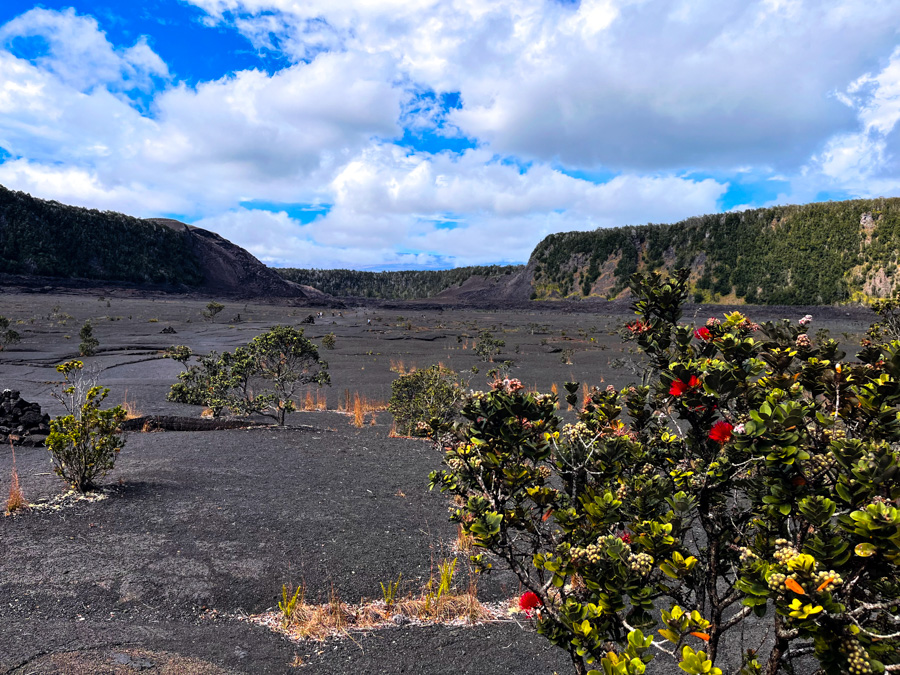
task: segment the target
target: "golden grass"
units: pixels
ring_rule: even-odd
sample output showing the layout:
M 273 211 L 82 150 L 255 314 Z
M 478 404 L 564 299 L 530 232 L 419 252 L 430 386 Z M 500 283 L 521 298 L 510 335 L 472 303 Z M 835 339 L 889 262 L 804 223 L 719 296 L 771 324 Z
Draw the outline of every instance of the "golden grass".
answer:
M 267 626 L 295 640 L 323 641 L 331 637 L 348 635 L 352 631 L 366 631 L 393 625 L 393 617 L 403 616 L 411 621 L 424 624 L 463 623 L 473 625 L 480 622 L 497 620 L 505 618 L 501 612 L 483 605 L 478 599 L 476 587 L 472 584 L 463 592 L 458 592 L 441 585 L 436 593 L 433 589 L 435 582 L 433 577 L 419 595 L 408 595 L 389 604 L 384 600 L 367 601 L 354 605 L 342 602 L 333 586 L 330 591 L 328 601 L 321 604 L 310 604 L 304 600 L 302 588 L 298 599 L 290 608 L 290 612 L 272 612 L 249 617 L 251 622 Z
M 13 460 L 12 463 L 10 489 L 8 499 L 6 503 L 6 514 L 8 515 L 15 512 L 29 507 L 29 504 L 21 488 L 17 471 L 14 448 L 11 442 L 10 445 Z
M 417 368 L 414 366 L 407 367 L 402 359 L 392 359 L 390 361 L 390 371 L 402 376 L 405 376 L 415 372 Z
M 128 392 L 126 388 L 124 396 L 122 407 L 125 411 L 127 420 L 134 419 L 143 416 L 132 399 L 132 401 L 128 401 Z
M 370 400 L 365 397 L 361 397 L 358 392 L 354 394 L 352 409 L 347 410 L 352 416 L 352 424 L 357 427 L 362 427 L 365 423 L 366 414 L 371 414 L 371 419 L 370 424 L 374 426 L 376 422 L 375 413 L 387 410 L 388 406 L 385 402 L 377 400 Z

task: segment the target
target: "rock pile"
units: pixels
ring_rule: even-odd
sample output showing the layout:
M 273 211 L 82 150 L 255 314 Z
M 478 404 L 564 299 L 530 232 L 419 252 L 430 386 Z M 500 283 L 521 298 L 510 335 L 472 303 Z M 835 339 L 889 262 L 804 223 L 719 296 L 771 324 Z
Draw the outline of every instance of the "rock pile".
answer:
M 41 413 L 40 405 L 36 403 L 30 403 L 21 398 L 19 392 L 7 389 L 0 392 L 0 443 L 5 444 L 11 442 L 16 445 L 38 446 L 43 444 L 50 431 L 50 415 Z

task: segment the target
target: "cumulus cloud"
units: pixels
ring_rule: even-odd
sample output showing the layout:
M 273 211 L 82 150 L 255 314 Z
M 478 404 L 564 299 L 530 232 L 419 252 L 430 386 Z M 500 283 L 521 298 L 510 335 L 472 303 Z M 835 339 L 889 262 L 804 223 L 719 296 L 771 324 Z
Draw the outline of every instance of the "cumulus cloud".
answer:
M 497 152 L 548 161 L 559 160 L 573 166 L 652 169 L 693 167 L 728 168 L 748 161 L 796 167 L 818 149 L 824 137 L 853 129 L 854 115 L 832 96 L 895 44 L 900 5 L 886 0 L 749 1 L 585 0 L 574 4 L 532 0 L 377 2 L 334 3 L 323 0 L 191 0 L 224 22 L 238 16 L 242 27 L 271 21 L 265 12 L 274 11 L 302 23 L 314 20 L 342 39 L 343 48 L 391 55 L 399 74 L 440 91 L 460 91 L 464 105 L 449 114 L 450 121 L 468 135 L 490 143 Z M 290 32 L 291 21 L 281 21 L 286 42 L 303 43 L 302 37 Z
M 42 70 L 52 73 L 62 82 L 81 92 L 100 85 L 120 90 L 150 88 L 154 78 L 165 78 L 169 75 L 167 66 L 149 46 L 143 37 L 131 47 L 117 49 L 109 42 L 93 17 L 77 15 L 73 7 L 60 12 L 36 7 L 0 27 L 0 43 L 15 51 L 21 51 Z
M 574 3 L 548 0 L 187 0 L 207 12 L 207 24 L 240 32 L 254 49 L 277 53 L 281 70 L 237 70 L 220 79 L 189 84 L 175 81 L 147 38 L 114 45 L 93 16 L 36 8 L 0 26 L 0 184 L 71 203 L 121 210 L 143 216 L 178 214 L 221 233 L 271 264 L 322 267 L 421 266 L 525 261 L 538 240 L 552 232 L 674 220 L 719 210 L 731 176 L 776 177 L 786 185 L 778 200 L 807 201 L 829 188 L 859 195 L 899 190 L 900 49 L 894 28 L 900 20 L 900 6 L 894 0 L 583 0 Z M 417 135 L 465 136 L 474 147 L 455 153 L 408 141 Z M 278 205 L 327 204 L 327 214 L 305 224 Z M 268 201 L 266 210 L 249 206 Z
M 240 208 L 197 224 L 221 231 L 265 261 L 277 264 L 324 267 L 335 265 L 335 252 L 341 251 L 342 265 L 409 264 L 410 257 L 396 251 L 421 251 L 427 261 L 450 258 L 459 265 L 526 261 L 536 242 L 552 232 L 671 220 L 716 210 L 716 202 L 728 187 L 711 179 L 697 180 L 672 176 L 622 175 L 598 185 L 542 165 L 521 172 L 519 168 L 491 157 L 485 150 L 471 150 L 458 157 L 450 154 L 409 153 L 391 145 L 382 144 L 368 149 L 346 165 L 332 182 L 333 205 L 328 214 L 304 225 L 285 214 Z

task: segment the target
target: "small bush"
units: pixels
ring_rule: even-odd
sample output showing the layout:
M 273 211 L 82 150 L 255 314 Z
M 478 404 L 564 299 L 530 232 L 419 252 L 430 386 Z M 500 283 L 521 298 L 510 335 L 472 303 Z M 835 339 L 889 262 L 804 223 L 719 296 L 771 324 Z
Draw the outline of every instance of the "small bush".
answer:
M 322 346 L 326 349 L 331 350 L 335 349 L 336 345 L 336 338 L 334 333 L 330 333 L 323 336 L 322 341 Z
M 0 316 L 0 351 L 2 351 L 6 346 L 20 342 L 21 338 L 19 333 L 9 327 L 11 322 L 7 317 Z
M 93 356 L 96 352 L 99 345 L 99 340 L 93 336 L 93 328 L 90 320 L 86 320 L 80 330 L 79 335 L 81 341 L 79 347 L 79 353 L 83 356 Z
M 215 301 L 210 301 L 206 306 L 206 307 L 201 313 L 205 320 L 212 322 L 219 313 L 224 309 L 224 305 Z
M 500 353 L 501 349 L 505 346 L 505 340 L 495 338 L 490 331 L 483 331 L 479 336 L 476 344 L 474 348 L 475 353 L 478 354 L 482 361 L 493 361 L 493 357 Z
M 394 417 L 398 434 L 407 436 L 421 433 L 420 426 L 428 424 L 434 417 L 447 423 L 455 418 L 461 405 L 464 395 L 458 374 L 454 371 L 440 365 L 433 365 L 428 368 L 410 373 L 397 378 L 392 384 L 392 393 L 388 408 Z
M 98 386 L 92 378 L 86 378 L 81 375 L 83 364 L 79 360 L 57 365 L 57 371 L 63 374 L 65 379 L 61 390 L 54 392 L 54 397 L 63 404 L 68 414 L 54 419 L 50 423 L 51 431 L 46 440 L 47 449 L 51 453 L 55 472 L 77 491 L 83 493 L 93 488 L 96 480 L 113 469 L 117 456 L 124 444 L 124 439 L 116 433 L 127 415 L 121 405 L 104 411 L 99 407 L 110 392 L 108 388 Z

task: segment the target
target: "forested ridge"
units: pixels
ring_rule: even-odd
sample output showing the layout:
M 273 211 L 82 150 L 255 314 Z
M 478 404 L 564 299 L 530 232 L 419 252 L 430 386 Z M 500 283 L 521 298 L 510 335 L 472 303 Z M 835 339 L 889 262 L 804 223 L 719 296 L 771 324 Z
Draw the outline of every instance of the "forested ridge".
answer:
M 0 269 L 3 273 L 124 282 L 195 286 L 203 282 L 204 277 L 200 262 L 191 250 L 186 233 L 119 213 L 87 209 L 34 198 L 25 193 L 13 191 L 0 186 Z
M 360 297 L 386 299 L 412 299 L 432 297 L 447 289 L 460 285 L 473 276 L 492 277 L 515 274 L 524 270 L 524 266 L 505 266 L 493 265 L 463 267 L 445 270 L 369 272 L 343 269 L 324 270 L 312 269 L 283 268 L 274 270 L 284 278 L 300 284 L 307 285 L 334 296 L 345 297 Z
M 211 281 L 205 277 L 208 264 L 229 269 L 233 284 L 250 289 L 246 278 L 253 270 L 315 288 L 333 296 L 390 299 L 430 298 L 476 277 L 493 279 L 489 294 L 493 298 L 504 287 L 535 299 L 617 298 L 635 271 L 691 268 L 690 286 L 694 301 L 813 305 L 887 297 L 900 290 L 900 197 L 783 206 L 693 217 L 671 225 L 654 224 L 554 234 L 539 242 L 526 266 L 479 266 L 441 270 L 370 272 L 341 269 L 266 269 L 248 253 L 239 261 L 212 240 L 216 236 L 199 229 L 176 228 L 114 212 L 93 210 L 42 200 L 0 186 L 0 273 L 194 287 Z M 274 292 L 270 282 L 250 291 L 257 294 Z M 198 257 L 199 252 L 211 258 L 206 263 Z
M 537 246 L 531 257 L 533 299 L 597 296 L 614 297 L 624 289 L 629 276 L 638 270 L 692 268 L 691 284 L 696 301 L 729 300 L 763 304 L 825 304 L 890 295 L 900 279 L 897 254 L 900 249 L 900 198 L 815 203 L 801 206 L 784 206 L 694 217 L 668 226 L 655 224 L 549 235 Z

